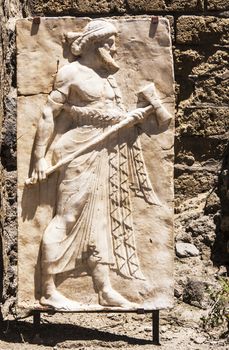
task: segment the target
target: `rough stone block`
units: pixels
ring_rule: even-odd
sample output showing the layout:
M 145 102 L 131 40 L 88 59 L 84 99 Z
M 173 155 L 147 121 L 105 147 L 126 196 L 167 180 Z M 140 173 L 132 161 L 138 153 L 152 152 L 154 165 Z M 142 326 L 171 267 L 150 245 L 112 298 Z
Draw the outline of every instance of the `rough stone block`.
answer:
M 9 94 L 8 95 L 4 100 L 5 114 L 5 118 L 2 127 L 2 139 L 1 158 L 1 162 L 4 168 L 8 170 L 9 171 L 15 170 L 16 168 L 16 126 L 15 128 L 16 120 L 16 96 L 13 96 Z
M 227 141 L 227 137 L 221 139 L 220 137 L 200 137 L 191 135 L 187 136 L 182 135 L 178 138 L 176 138 L 175 143 L 176 160 L 176 164 L 185 164 L 190 166 L 194 164 L 193 157 L 195 161 L 200 163 L 204 162 L 208 162 L 210 157 L 210 163 L 216 167 L 217 167 L 218 161 L 222 159 L 223 152 L 224 152 Z M 190 157 L 192 160 L 192 164 L 190 164 Z
M 203 0 L 192 0 L 188 1 L 172 0 L 142 0 L 138 1 L 134 0 L 127 0 L 128 5 L 131 11 L 133 11 L 136 13 L 146 11 L 144 12 L 155 11 L 167 11 L 165 12 L 172 11 L 176 12 L 195 11 L 202 11 L 203 9 Z
M 193 166 L 191 170 L 186 166 L 175 166 L 175 197 L 179 198 L 182 201 L 195 196 L 201 193 L 207 192 L 211 188 L 213 187 L 217 179 L 217 166 L 213 167 Z
M 207 0 L 207 9 L 210 10 L 228 10 L 229 8 L 229 4 L 228 0 Z
M 212 75 L 221 77 L 223 79 L 228 79 L 229 58 L 229 54 L 227 49 L 212 47 L 202 47 L 198 49 L 187 48 L 179 49 L 174 50 L 175 69 L 176 75 L 186 76 L 189 75 L 196 75 L 200 76 Z
M 219 165 L 219 161 L 221 161 L 227 142 L 227 135 L 217 136 L 216 135 L 205 137 L 201 136 L 195 136 L 191 133 L 176 139 L 175 146 L 175 151 L 176 155 L 175 160 L 175 196 L 178 200 L 178 203 L 202 193 L 207 192 L 216 184 L 218 177 Z M 203 133 L 199 131 L 200 135 Z
M 179 85 L 179 90 L 177 96 L 178 103 L 180 108 L 191 107 L 195 106 L 202 107 L 213 104 L 217 107 L 227 107 L 229 99 L 228 84 L 228 80 L 212 75 L 214 76 L 208 76 L 198 77 L 183 79 L 178 78 L 177 82 Z
M 175 49 L 174 52 L 174 62 L 175 74 L 178 76 L 182 76 L 186 77 L 190 74 L 193 74 L 193 68 L 194 70 L 196 66 L 197 67 L 207 59 L 204 54 L 203 52 L 198 51 L 195 49 L 187 48 L 189 49 Z
M 228 30 L 229 22 L 229 18 L 220 18 L 208 16 L 207 17 L 187 16 L 182 16 L 178 18 L 177 25 L 177 33 L 176 40 L 178 44 L 204 45 L 212 43 L 219 45 L 224 45 L 229 44 Z
M 202 106 L 203 103 L 214 104 L 217 106 L 227 106 L 229 101 L 228 78 L 229 80 L 229 53 L 225 50 L 215 48 L 206 49 L 198 49 L 200 50 L 193 49 L 175 50 L 174 56 L 175 60 L 175 65 L 178 87 L 179 87 L 177 97 L 178 103 L 182 101 L 182 106 L 193 105 L 197 105 Z
M 224 79 L 223 75 L 221 76 L 214 76 L 210 77 L 210 76 L 203 79 L 200 79 L 196 81 L 195 86 L 194 93 L 189 103 L 198 105 L 209 104 L 213 104 L 216 106 L 227 106 L 229 101 L 228 79 Z
M 63 1 L 53 0 L 44 1 L 46 0 L 39 1 L 33 0 L 30 3 L 30 9 L 32 13 L 39 15 L 66 15 L 89 14 L 98 14 L 113 13 L 118 12 L 116 13 L 121 13 L 125 11 L 125 0 L 116 0 L 112 1 L 106 0 L 98 0 L 100 1 L 94 0 L 67 0 Z
M 211 75 L 216 76 L 220 79 L 225 80 L 229 78 L 229 54 L 227 49 L 224 50 L 223 48 L 219 49 L 210 47 L 212 48 L 206 49 L 207 48 L 201 49 L 198 53 L 196 50 L 197 56 L 195 60 L 192 60 L 196 63 L 195 64 L 192 69 L 191 74 L 199 76 L 204 76 L 208 75 L 209 76 Z M 183 65 L 185 65 L 186 61 L 185 59 L 186 55 L 185 54 L 183 61 Z
M 225 108 L 208 107 L 210 108 L 186 108 L 185 110 L 181 110 L 179 114 L 178 112 L 176 123 L 177 128 L 177 132 L 181 135 L 192 136 L 203 136 L 205 137 L 221 135 L 225 135 L 229 129 L 229 125 L 228 110 L 225 106 Z

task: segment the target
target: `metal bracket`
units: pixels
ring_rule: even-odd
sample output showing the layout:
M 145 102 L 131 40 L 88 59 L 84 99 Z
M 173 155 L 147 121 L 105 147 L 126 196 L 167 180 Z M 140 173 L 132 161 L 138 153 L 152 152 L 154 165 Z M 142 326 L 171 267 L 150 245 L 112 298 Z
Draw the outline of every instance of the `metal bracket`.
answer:
M 40 328 L 40 321 L 41 317 L 40 312 L 41 311 L 35 310 L 33 312 L 33 328 L 34 328 L 33 330 L 35 335 L 38 334 L 39 334 Z
M 145 312 L 144 308 L 141 308 L 137 309 L 137 314 L 145 314 Z
M 152 338 L 153 344 L 158 345 L 160 345 L 159 332 L 159 310 L 153 310 L 152 315 Z
M 162 345 L 160 344 L 159 327 L 159 310 L 153 310 L 152 313 L 152 341 L 154 345 Z M 39 334 L 40 326 L 40 322 L 41 316 L 40 318 L 41 311 L 39 310 L 34 310 L 33 313 L 33 320 L 34 334 Z M 140 308 L 136 310 L 137 314 L 144 314 L 149 312 L 148 310 L 144 310 L 144 308 Z M 50 311 L 49 314 L 55 314 L 55 311 Z

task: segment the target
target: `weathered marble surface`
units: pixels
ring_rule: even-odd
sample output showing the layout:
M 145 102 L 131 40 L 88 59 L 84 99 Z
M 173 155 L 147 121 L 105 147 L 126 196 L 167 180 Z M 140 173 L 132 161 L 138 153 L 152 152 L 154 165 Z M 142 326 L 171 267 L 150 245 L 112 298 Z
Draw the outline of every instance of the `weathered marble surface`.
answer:
M 32 150 L 37 125 L 48 95 L 52 90 L 57 70 L 75 60 L 63 35 L 70 31 L 81 31 L 90 19 L 60 18 L 42 18 L 40 24 L 34 24 L 31 19 L 18 21 L 17 27 L 18 77 L 18 189 L 19 201 L 19 278 L 18 287 L 19 293 L 18 304 L 30 308 L 38 306 L 41 295 L 41 275 L 39 250 L 42 234 L 55 213 L 57 174 L 53 174 L 44 182 L 28 187 L 24 185 L 25 180 L 31 173 L 33 167 Z M 141 268 L 146 280 L 126 279 L 111 271 L 110 276 L 112 286 L 128 300 L 137 304 L 140 308 L 152 309 L 171 306 L 173 293 L 173 168 L 173 121 L 168 128 L 158 126 L 154 113 L 141 126 L 141 142 L 146 165 L 153 188 L 161 202 L 161 206 L 147 204 L 142 198 L 132 196 L 133 212 L 136 245 Z M 174 97 L 171 46 L 167 19 L 160 19 L 159 23 L 152 23 L 150 18 L 111 19 L 118 30 L 116 60 L 120 67 L 115 76 L 123 97 L 124 106 L 128 111 L 135 110 L 138 98 L 137 92 L 152 82 L 155 84 L 160 98 L 166 109 L 173 115 L 174 109 Z M 74 271 L 57 276 L 57 288 L 66 296 L 81 303 L 83 309 L 102 308 L 98 303 L 98 297 L 94 289 L 91 277 L 87 275 L 75 275 Z M 47 153 L 47 161 L 51 163 L 53 147 L 66 125 L 64 115 L 57 119 L 55 127 L 56 135 Z M 126 138 L 131 137 L 131 128 L 126 131 Z

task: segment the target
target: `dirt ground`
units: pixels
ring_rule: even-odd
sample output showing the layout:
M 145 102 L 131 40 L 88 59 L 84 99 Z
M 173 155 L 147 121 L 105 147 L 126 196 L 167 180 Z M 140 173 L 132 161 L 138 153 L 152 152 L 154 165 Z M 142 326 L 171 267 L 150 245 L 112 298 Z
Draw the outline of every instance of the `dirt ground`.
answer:
M 202 314 L 198 308 L 187 306 L 183 303 L 168 311 L 160 311 L 160 340 L 161 346 L 152 344 L 152 321 L 151 314 L 62 314 L 58 313 L 54 315 L 42 314 L 41 320 L 41 324 L 39 332 L 34 330 L 32 317 L 19 321 L 5 321 L 0 340 L 0 350 L 41 350 L 76 349 L 80 350 L 93 349 L 102 350 L 106 349 L 145 350 L 152 349 L 173 350 L 229 350 L 229 345 L 226 338 L 220 337 L 216 334 L 211 337 L 200 327 Z

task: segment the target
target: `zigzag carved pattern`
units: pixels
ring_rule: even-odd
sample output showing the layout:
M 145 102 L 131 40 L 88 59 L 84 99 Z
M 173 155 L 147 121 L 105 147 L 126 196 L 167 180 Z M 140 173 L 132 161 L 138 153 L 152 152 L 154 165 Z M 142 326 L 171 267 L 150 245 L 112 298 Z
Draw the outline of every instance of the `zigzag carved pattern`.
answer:
M 141 272 L 137 255 L 135 243 L 130 200 L 129 185 L 129 179 L 128 158 L 127 145 L 125 144 L 115 148 L 115 152 L 110 157 L 110 178 L 109 176 L 110 190 L 111 216 L 111 223 L 113 243 L 117 266 L 121 274 L 130 278 L 134 278 L 145 279 Z
M 154 204 L 161 205 L 161 204 L 157 196 L 154 191 L 148 176 L 145 163 L 142 152 L 141 145 L 139 139 L 137 139 L 137 140 L 134 144 L 132 150 L 133 159 L 136 169 L 136 173 L 138 180 L 140 192 L 138 189 L 135 189 L 135 192 L 138 197 L 140 197 L 144 198 L 146 202 L 150 204 Z
M 127 261 L 130 273 L 134 278 L 145 279 L 141 271 L 136 249 L 132 217 L 132 211 L 130 198 L 129 185 L 129 179 L 128 156 L 128 150 L 126 142 L 119 147 L 120 153 L 120 193 L 121 199 L 122 217 L 123 221 L 122 221 L 124 236 L 124 245 L 126 249 Z
M 115 254 L 117 266 L 121 274 L 130 278 L 134 277 L 136 278 L 145 279 L 140 269 L 136 251 L 131 211 L 129 190 L 128 157 L 126 143 L 122 153 L 121 147 L 116 146 L 113 153 L 110 156 L 109 163 L 110 161 L 110 175 L 109 179 L 110 201 L 111 228 L 113 240 L 114 254 Z M 116 81 L 113 76 L 109 76 L 108 81 L 113 89 L 117 104 L 121 110 L 125 111 L 124 105 L 122 103 L 121 91 L 119 89 Z
M 117 267 L 121 274 L 127 277 L 130 277 L 129 270 L 127 262 L 125 248 L 123 244 L 123 235 L 122 218 L 120 206 L 120 201 L 119 168 L 119 153 L 118 146 L 116 146 L 113 153 L 110 156 L 109 162 L 110 164 L 110 174 L 109 178 L 110 196 L 110 205 L 111 225 L 114 253 L 116 259 Z

